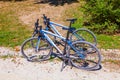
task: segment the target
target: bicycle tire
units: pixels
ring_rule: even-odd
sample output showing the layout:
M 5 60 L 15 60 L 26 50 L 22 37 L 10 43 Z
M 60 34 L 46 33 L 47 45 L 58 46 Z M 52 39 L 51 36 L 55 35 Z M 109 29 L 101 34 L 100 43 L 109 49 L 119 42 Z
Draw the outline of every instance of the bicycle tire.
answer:
M 72 43 L 72 45 L 76 51 L 72 50 L 69 46 L 68 52 L 72 65 L 77 68 L 87 70 L 92 70 L 99 66 L 101 63 L 101 56 L 99 50 L 98 51 L 97 47 L 90 43 L 85 41 L 76 41 Z
M 75 30 L 70 37 L 70 40 L 73 41 L 86 41 L 91 43 L 95 45 L 96 47 L 97 43 L 97 39 L 95 35 L 92 31 L 89 30 L 84 28 L 80 28 L 80 29 Z
M 39 39 L 37 38 L 39 37 L 34 37 L 30 38 L 24 41 L 21 47 L 21 52 L 24 57 L 29 61 L 43 61 L 49 59 L 49 58 L 51 54 L 51 47 L 49 43 L 48 44 L 47 40 L 43 39 L 40 40 L 39 47 L 38 51 L 36 51 L 36 47 L 34 46 L 36 46 Z

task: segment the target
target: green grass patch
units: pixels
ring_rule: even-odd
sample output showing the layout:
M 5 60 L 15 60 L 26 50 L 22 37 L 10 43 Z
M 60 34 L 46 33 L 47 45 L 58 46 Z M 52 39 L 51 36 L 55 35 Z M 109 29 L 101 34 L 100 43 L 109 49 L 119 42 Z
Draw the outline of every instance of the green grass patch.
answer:
M 100 48 L 109 49 L 120 49 L 120 36 L 118 35 L 110 35 L 100 34 L 98 35 L 97 33 L 96 37 L 97 35 L 98 44 Z
M 21 23 L 20 22 L 17 16 L 14 11 L 8 8 L 4 8 L 0 9 L 0 46 L 11 47 L 12 47 L 16 46 L 21 45 L 21 44 L 25 38 L 29 37 L 30 35 L 30 29 L 28 29 L 28 26 L 24 25 Z
M 11 47 L 20 46 L 24 40 L 31 36 L 32 32 L 31 32 L 32 30 L 30 26 L 26 25 L 18 19 L 20 18 L 18 17 L 29 14 L 34 11 L 38 11 L 39 9 L 39 5 L 34 4 L 34 2 L 29 0 L 26 1 L 10 2 L 9 1 L 5 2 L 0 1 L 0 46 L 9 47 Z

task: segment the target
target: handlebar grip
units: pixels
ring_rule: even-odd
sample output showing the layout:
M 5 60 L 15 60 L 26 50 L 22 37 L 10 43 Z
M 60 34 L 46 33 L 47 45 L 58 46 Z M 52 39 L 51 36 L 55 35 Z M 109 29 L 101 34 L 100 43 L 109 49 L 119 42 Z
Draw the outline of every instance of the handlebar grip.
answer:
M 47 15 L 46 17 L 44 13 L 43 15 L 43 19 L 47 19 Z

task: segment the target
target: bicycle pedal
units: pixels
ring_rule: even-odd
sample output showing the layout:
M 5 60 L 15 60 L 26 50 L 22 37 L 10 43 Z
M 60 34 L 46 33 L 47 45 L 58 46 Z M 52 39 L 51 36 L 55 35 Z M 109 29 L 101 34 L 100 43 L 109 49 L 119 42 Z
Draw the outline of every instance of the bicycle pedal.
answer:
M 65 64 L 68 65 L 69 65 L 68 61 L 65 61 Z

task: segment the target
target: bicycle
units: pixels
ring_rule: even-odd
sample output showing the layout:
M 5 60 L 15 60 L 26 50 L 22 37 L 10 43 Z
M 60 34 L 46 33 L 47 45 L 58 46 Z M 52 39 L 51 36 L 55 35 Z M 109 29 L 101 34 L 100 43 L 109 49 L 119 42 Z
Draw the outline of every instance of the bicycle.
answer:
M 72 27 L 72 30 L 71 30 L 70 34 L 71 32 L 70 40 L 72 41 L 76 41 L 81 40 L 79 41 L 83 40 L 81 41 L 87 41 L 95 45 L 96 46 L 97 45 L 97 41 L 96 37 L 93 32 L 87 29 L 83 28 L 81 28 L 77 29 L 73 27 L 72 26 L 73 22 L 74 24 L 77 19 L 73 18 L 74 19 L 67 19 L 67 21 L 71 21 L 70 25 L 68 25 Z M 50 21 L 50 18 L 47 18 L 47 15 L 46 17 L 44 13 L 42 19 L 43 17 L 43 23 L 44 23 L 46 27 L 45 26 L 45 30 L 48 30 L 54 33 L 59 35 L 60 37 L 61 35 L 56 28 L 56 27 L 60 27 L 66 29 L 69 27 L 67 26 L 65 26 L 54 22 Z M 36 33 L 33 33 L 33 35 L 34 37 Z
M 53 53 L 58 57 L 62 59 L 63 61 L 61 71 L 63 70 L 66 65 L 71 65 L 69 66 L 75 67 L 79 69 L 91 70 L 95 68 L 100 65 L 101 61 L 101 56 L 99 50 L 92 44 L 86 41 L 74 41 L 74 42 L 69 39 L 69 34 L 73 28 L 72 29 L 70 25 L 69 28 L 65 28 L 66 31 L 67 29 L 67 34 L 66 38 L 65 38 L 61 36 L 56 34 L 49 31 L 47 31 L 44 29 L 41 28 L 43 27 L 38 25 L 38 19 L 35 24 L 36 27 L 39 28 L 38 37 L 32 37 L 24 41 L 21 47 L 21 51 L 23 56 L 29 61 L 33 61 L 31 62 L 38 61 L 44 61 L 48 60 L 50 56 L 53 52 L 53 49 L 57 50 L 58 53 Z M 62 52 L 48 35 L 50 35 L 60 39 L 65 43 L 64 46 L 63 52 Z M 69 22 L 72 23 L 72 21 Z M 46 51 L 41 51 L 44 50 Z M 32 42 L 32 46 L 31 44 Z

